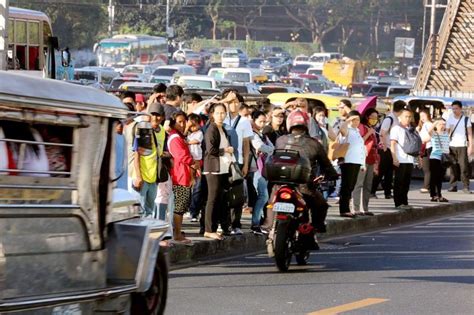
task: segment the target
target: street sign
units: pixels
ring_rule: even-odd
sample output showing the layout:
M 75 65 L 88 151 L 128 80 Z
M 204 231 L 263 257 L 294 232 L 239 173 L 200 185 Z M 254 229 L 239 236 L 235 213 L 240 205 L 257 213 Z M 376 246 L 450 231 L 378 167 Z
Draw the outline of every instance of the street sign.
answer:
M 174 38 L 175 34 L 174 33 L 174 28 L 172 27 L 168 27 L 167 32 L 167 33 L 168 38 Z
M 399 58 L 413 58 L 414 56 L 415 44 L 415 39 L 413 38 L 397 37 L 395 39 L 395 46 L 394 57 Z

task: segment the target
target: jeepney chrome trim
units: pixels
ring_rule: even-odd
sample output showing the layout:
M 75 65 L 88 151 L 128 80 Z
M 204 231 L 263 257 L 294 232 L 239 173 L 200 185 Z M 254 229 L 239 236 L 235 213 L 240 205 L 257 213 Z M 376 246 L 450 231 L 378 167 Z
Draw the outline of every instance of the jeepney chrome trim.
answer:
M 32 144 L 50 146 L 72 147 L 74 147 L 74 145 L 73 144 L 59 143 L 49 142 L 35 141 L 23 140 L 4 138 L 0 138 L 0 141 L 6 142 L 23 143 L 28 144 Z
M 0 172 L 8 172 L 23 173 L 28 174 L 26 173 L 41 174 L 62 175 L 69 175 L 73 174 L 71 172 L 55 171 L 40 171 L 32 170 L 14 169 L 8 169 L 0 168 Z
M 9 184 L 11 185 L 0 184 L 0 189 L 3 188 L 7 188 L 26 189 L 39 189 L 66 190 L 77 190 L 77 186 L 57 186 L 37 185 L 21 185 Z
M 0 204 L 0 209 L 18 208 L 22 209 L 29 208 L 36 208 L 52 210 L 55 209 L 81 209 L 79 205 L 75 204 Z
M 64 304 L 79 301 L 91 300 L 104 297 L 110 297 L 122 294 L 135 292 L 136 288 L 136 285 L 127 285 L 117 288 L 113 289 L 109 289 L 97 291 L 92 291 L 88 293 L 77 294 L 69 296 L 63 296 L 47 298 L 42 298 L 29 300 L 6 302 L 2 303 L 0 300 L 0 312 L 6 311 L 21 310 L 40 307 L 45 306 L 54 306 L 60 304 Z

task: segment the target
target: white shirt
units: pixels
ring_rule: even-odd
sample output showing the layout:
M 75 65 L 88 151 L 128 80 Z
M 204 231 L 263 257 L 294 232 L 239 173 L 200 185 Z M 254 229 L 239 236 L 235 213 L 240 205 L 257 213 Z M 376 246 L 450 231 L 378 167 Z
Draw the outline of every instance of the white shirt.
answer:
M 397 116 L 396 116 L 392 113 L 391 113 L 382 121 L 381 130 L 381 134 L 383 130 L 384 131 L 388 132 L 387 137 L 383 138 L 385 139 L 384 143 L 387 148 L 390 148 L 390 144 L 391 132 L 394 126 L 398 126 L 399 124 L 399 120 Z M 393 119 L 391 119 L 387 117 L 391 117 Z
M 350 163 L 354 164 L 365 165 L 366 158 L 367 154 L 363 138 L 360 134 L 358 128 L 349 127 L 347 136 L 342 137 L 341 143 L 349 143 L 349 147 L 347 152 L 344 158 L 344 163 Z
M 422 139 L 430 138 L 429 130 L 430 130 L 433 124 L 433 123 L 428 121 L 424 123 L 423 123 L 422 127 L 420 131 L 420 135 Z M 432 145 L 431 140 L 427 142 L 426 143 L 426 149 L 428 149 L 432 147 Z
M 196 140 L 200 142 L 197 144 L 189 144 L 189 146 L 190 152 L 194 160 L 197 161 L 202 160 L 202 148 L 201 144 L 204 138 L 203 133 L 201 130 L 197 130 L 199 131 L 193 132 L 187 136 L 188 143 L 189 142 Z
M 413 164 L 414 162 L 414 157 L 407 154 L 403 151 L 403 147 L 405 140 L 405 128 L 399 125 L 392 127 L 391 131 L 390 132 L 390 140 L 394 140 L 398 143 L 395 147 L 396 152 L 396 156 L 398 160 L 401 164 Z
M 448 119 L 446 124 L 448 129 L 450 130 L 450 135 L 452 134 L 450 145 L 452 147 L 467 147 L 466 128 L 465 124 L 466 120 L 466 116 L 463 115 L 460 117 L 461 121 L 458 119 L 453 116 L 455 115 L 450 115 Z M 459 120 L 459 124 L 457 126 L 455 130 L 454 129 L 458 122 Z M 467 121 L 470 122 L 470 120 L 468 117 Z
M 239 165 L 244 163 L 243 156 L 243 141 L 245 138 L 249 138 L 251 140 L 253 137 L 253 132 L 250 120 L 244 117 L 240 117 L 240 119 L 235 129 L 238 137 L 238 149 L 237 147 L 238 155 L 238 161 Z M 229 126 L 232 126 L 239 115 L 235 116 L 232 120 L 229 114 L 223 122 Z

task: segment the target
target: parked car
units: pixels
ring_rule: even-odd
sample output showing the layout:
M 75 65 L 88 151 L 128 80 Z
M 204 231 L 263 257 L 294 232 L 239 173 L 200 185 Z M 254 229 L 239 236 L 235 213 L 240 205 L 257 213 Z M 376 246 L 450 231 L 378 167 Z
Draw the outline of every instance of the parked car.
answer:
M 177 80 L 177 84 L 183 87 L 183 88 L 212 89 L 219 89 L 218 81 L 215 79 L 211 77 L 203 75 L 183 75 L 185 76 L 180 76 Z
M 126 66 L 125 66 L 122 72 L 122 76 L 125 77 L 137 77 L 141 79 L 143 81 L 148 81 L 153 72 L 154 69 L 150 66 L 146 65 L 128 65 Z
M 190 55 L 199 54 L 190 49 L 178 49 L 173 53 L 172 58 L 176 63 L 185 63 L 186 60 L 188 55 Z
M 157 78 L 162 80 L 169 79 L 169 83 L 175 75 L 192 75 L 196 74 L 196 71 L 194 67 L 187 65 L 170 65 L 166 66 L 162 66 L 155 69 L 150 79 L 150 82 L 155 82 Z
M 259 87 L 260 93 L 262 94 L 283 93 L 301 93 L 305 92 L 302 89 L 285 84 L 281 83 L 267 83 L 269 84 L 264 84 Z
M 221 63 L 223 68 L 234 67 L 242 67 L 246 65 L 247 65 L 248 60 L 247 56 L 241 49 L 235 48 L 227 48 L 222 51 L 221 58 Z
M 233 83 L 231 84 L 224 84 L 220 85 L 221 90 L 228 89 L 228 88 L 237 90 L 240 94 L 260 94 L 260 92 L 259 88 L 256 84 L 252 83 Z
M 249 68 L 260 68 L 265 59 L 263 58 L 251 58 L 250 60 L 249 58 L 248 64 L 247 64 Z
M 85 67 L 83 68 L 74 69 L 74 80 L 87 81 L 89 86 L 91 84 L 97 83 L 105 87 L 109 85 L 113 79 L 121 75 L 112 68 L 106 67 Z
M 307 63 L 308 63 L 309 59 L 309 57 L 305 55 L 298 55 L 294 58 L 293 62 L 293 66 L 295 66 L 304 63 L 302 64 Z
M 229 80 L 230 82 L 247 83 L 262 83 L 268 81 L 268 76 L 266 72 L 261 69 L 251 68 L 211 68 L 208 73 L 208 76 L 212 77 L 219 80 Z
M 358 83 L 353 83 L 348 86 L 348 90 L 350 91 L 351 96 L 366 96 L 371 87 L 371 85 L 370 84 Z
M 277 54 L 282 53 L 284 52 L 283 48 L 274 46 L 264 46 L 259 49 L 259 56 L 263 58 L 271 57 L 272 56 L 276 56 Z
M 311 66 L 310 64 L 299 64 L 297 65 L 292 67 L 289 74 L 291 75 L 289 76 L 297 76 L 300 74 L 305 74 L 308 68 L 312 67 Z
M 398 96 L 410 95 L 411 91 L 411 87 L 409 86 L 400 86 L 392 85 L 394 86 L 384 85 L 372 85 L 367 94 L 367 96 L 375 96 L 391 98 Z
M 263 63 L 261 65 L 261 69 L 268 73 L 275 73 L 279 75 L 280 76 L 284 75 L 288 75 L 289 71 L 289 64 L 288 64 L 280 57 L 270 57 L 266 59 L 265 59 Z
M 334 88 L 331 89 L 327 90 L 324 90 L 320 92 L 322 94 L 335 96 L 342 97 L 348 97 L 349 95 L 348 91 Z
M 139 78 L 135 77 L 118 77 L 114 79 L 113 79 L 108 87 L 106 87 L 106 91 L 110 93 L 115 93 L 119 92 L 119 88 L 123 83 L 128 82 L 143 82 L 143 80 Z

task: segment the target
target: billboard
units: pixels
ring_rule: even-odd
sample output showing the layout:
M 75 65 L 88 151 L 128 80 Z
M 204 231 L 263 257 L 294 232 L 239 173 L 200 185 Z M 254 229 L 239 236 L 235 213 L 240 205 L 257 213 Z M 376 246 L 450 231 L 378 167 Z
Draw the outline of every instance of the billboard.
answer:
M 415 39 L 413 38 L 397 37 L 395 39 L 395 46 L 394 57 L 399 58 L 412 58 L 414 57 L 415 45 Z

